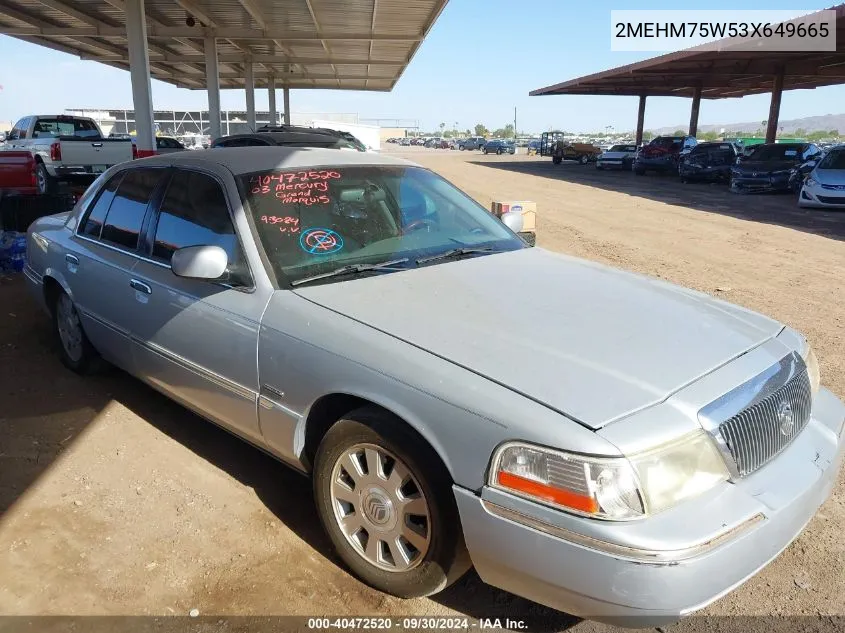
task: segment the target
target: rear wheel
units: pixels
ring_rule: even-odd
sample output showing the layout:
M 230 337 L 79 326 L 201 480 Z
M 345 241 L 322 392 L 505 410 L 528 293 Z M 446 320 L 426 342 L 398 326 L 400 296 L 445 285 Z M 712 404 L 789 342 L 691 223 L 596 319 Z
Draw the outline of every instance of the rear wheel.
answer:
M 43 163 L 40 162 L 36 164 L 35 176 L 37 191 L 40 195 L 54 193 L 56 188 L 56 179 L 50 175 L 46 167 Z
M 497 148 L 496 154 L 499 155 L 503 154 L 502 153 L 502 149 L 501 148 Z
M 553 156 L 552 161 L 554 165 L 558 165 L 562 163 L 562 157 L 558 156 Z
M 407 598 L 426 596 L 440 591 L 459 578 L 470 566 L 448 473 L 436 453 L 398 418 L 376 408 L 362 408 L 349 414 L 330 429 L 319 446 L 314 465 L 314 492 L 320 518 L 338 554 L 357 577 L 374 588 L 398 597 Z
M 589 156 L 585 155 L 581 155 L 579 158 L 579 163 L 582 165 L 586 165 L 589 161 Z
M 64 291 L 59 290 L 54 302 L 53 309 L 54 330 L 58 340 L 61 362 L 72 371 L 82 374 L 89 373 L 98 369 L 102 366 L 102 362 L 97 352 L 91 344 L 84 332 L 78 312 L 71 298 Z

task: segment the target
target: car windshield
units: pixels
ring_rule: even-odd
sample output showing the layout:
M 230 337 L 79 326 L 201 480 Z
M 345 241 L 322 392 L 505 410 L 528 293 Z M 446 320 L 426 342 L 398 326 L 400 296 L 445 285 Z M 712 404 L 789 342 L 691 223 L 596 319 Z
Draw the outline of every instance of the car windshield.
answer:
M 524 243 L 492 215 L 468 196 L 434 173 L 418 167 L 372 166 L 336 166 L 304 171 L 278 169 L 239 175 L 244 207 L 251 216 L 261 244 L 274 271 L 279 278 L 291 282 L 330 272 L 346 265 L 383 263 L 408 258 L 403 267 L 415 267 L 416 260 L 459 248 L 490 248 L 489 253 L 514 250 L 525 247 Z M 337 282 L 351 277 L 322 278 L 319 283 Z M 397 270 L 391 266 L 377 272 L 387 273 Z
M 682 138 L 674 137 L 657 137 L 649 144 L 655 147 L 673 148 L 674 147 L 682 144 L 683 140 Z
M 614 152 L 627 152 L 634 151 L 634 148 L 632 146 L 622 145 L 615 145 L 611 147 L 609 151 Z
M 748 156 L 748 159 L 752 161 L 784 161 L 793 160 L 800 156 L 802 146 L 798 145 L 782 144 L 767 144 L 765 145 L 757 145 Z
M 824 169 L 845 170 L 845 149 L 839 149 L 841 150 L 830 151 L 818 165 L 818 169 Z

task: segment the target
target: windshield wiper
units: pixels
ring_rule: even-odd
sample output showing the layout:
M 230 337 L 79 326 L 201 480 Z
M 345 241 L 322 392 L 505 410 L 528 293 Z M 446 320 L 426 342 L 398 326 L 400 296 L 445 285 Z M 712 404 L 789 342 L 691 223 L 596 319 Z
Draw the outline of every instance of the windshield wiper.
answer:
M 389 267 L 408 262 L 408 258 L 394 260 L 375 264 L 352 264 L 340 267 L 331 271 L 307 277 L 292 281 L 290 285 L 295 286 L 323 279 L 351 274 L 355 274 L 384 269 Z
M 434 255 L 415 260 L 418 265 L 433 261 L 452 259 L 455 259 L 467 255 L 483 253 L 489 253 L 495 250 L 491 247 L 463 247 L 453 249 Z

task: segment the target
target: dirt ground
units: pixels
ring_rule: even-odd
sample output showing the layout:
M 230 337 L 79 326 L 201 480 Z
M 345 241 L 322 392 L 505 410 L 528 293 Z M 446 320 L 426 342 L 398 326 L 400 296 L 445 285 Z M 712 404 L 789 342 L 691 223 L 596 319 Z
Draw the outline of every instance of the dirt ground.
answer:
M 517 617 L 537 631 L 600 629 L 485 585 L 473 573 L 433 599 L 405 601 L 387 597 L 360 584 L 341 567 L 318 523 L 308 481 L 118 371 L 85 380 L 63 369 L 54 353 L 49 324 L 26 295 L 20 275 L 0 277 L 0 615 L 184 615 L 196 608 L 201 615 L 466 615 L 473 618 Z M 824 384 L 845 397 L 845 214 L 798 210 L 791 196 L 739 197 L 713 185 L 680 185 L 674 178 L 598 172 L 592 166 L 554 165 L 545 159 L 414 148 L 389 149 L 439 171 L 488 207 L 492 199 L 528 199 L 538 203 L 539 246 L 660 277 L 762 311 L 806 333 L 818 353 Z M 772 564 L 743 587 L 704 610 L 708 615 L 845 615 L 845 486 L 841 477 L 835 493 L 797 541 Z M 0 620 L 0 632 L 16 628 L 7 622 Z

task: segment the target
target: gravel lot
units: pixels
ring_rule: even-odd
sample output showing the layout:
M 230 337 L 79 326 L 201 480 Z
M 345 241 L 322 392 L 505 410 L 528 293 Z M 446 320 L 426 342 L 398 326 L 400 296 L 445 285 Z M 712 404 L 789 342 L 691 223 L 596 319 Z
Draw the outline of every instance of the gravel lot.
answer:
M 465 614 L 473 618 L 506 617 L 524 619 L 532 630 L 601 629 L 483 585 L 473 573 L 434 599 L 405 601 L 389 598 L 358 583 L 340 566 L 318 524 L 308 481 L 118 371 L 84 380 L 62 368 L 54 352 L 48 322 L 28 299 L 20 276 L 0 276 L 0 615 L 183 615 L 196 608 L 202 615 L 409 615 Z M 736 197 L 717 185 L 681 185 L 673 178 L 602 172 L 573 164 L 554 166 L 546 159 L 415 148 L 387 149 L 435 169 L 488 207 L 493 198 L 534 200 L 538 205 L 539 246 L 657 276 L 765 312 L 807 334 L 819 355 L 823 383 L 845 397 L 845 214 L 797 210 L 792 196 Z M 841 477 L 835 494 L 796 542 L 770 566 L 737 591 L 706 609 L 709 615 L 845 615 L 845 488 Z

